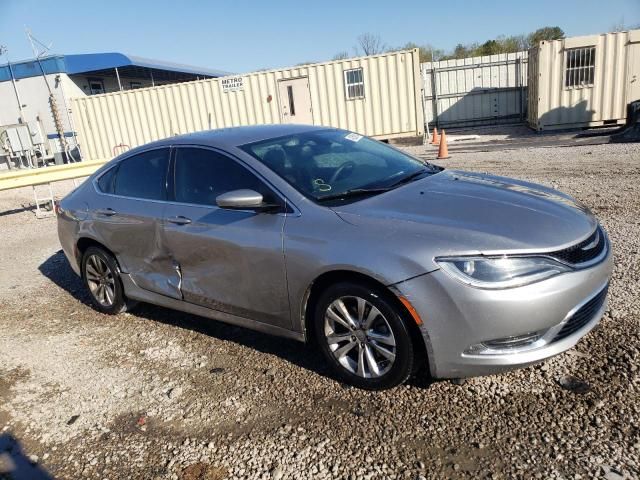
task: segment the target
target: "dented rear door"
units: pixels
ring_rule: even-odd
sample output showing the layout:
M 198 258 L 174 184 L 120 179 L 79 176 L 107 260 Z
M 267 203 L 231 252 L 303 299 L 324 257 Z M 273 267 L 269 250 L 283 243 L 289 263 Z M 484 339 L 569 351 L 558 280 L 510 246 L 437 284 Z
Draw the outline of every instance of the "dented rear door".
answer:
M 118 163 L 108 177 L 97 181 L 98 194 L 94 198 L 91 208 L 92 221 L 90 225 L 94 237 L 109 248 L 116 256 L 121 270 L 131 278 L 140 288 L 174 298 L 181 298 L 179 287 L 179 275 L 176 269 L 174 260 L 168 255 L 162 240 L 162 221 L 166 206 L 166 183 L 169 160 L 169 147 L 153 149 L 127 158 Z

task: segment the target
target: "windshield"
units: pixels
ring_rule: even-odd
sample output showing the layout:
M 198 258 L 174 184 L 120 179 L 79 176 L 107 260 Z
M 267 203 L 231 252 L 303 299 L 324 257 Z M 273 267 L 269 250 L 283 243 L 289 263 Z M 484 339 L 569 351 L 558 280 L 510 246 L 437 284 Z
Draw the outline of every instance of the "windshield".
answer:
M 342 130 L 332 129 L 328 130 L 316 130 L 244 145 L 241 149 L 258 159 L 308 197 L 319 202 L 338 199 L 342 196 L 351 197 L 380 193 L 425 174 L 436 173 L 440 168 L 422 162 L 385 144 L 360 135 Z

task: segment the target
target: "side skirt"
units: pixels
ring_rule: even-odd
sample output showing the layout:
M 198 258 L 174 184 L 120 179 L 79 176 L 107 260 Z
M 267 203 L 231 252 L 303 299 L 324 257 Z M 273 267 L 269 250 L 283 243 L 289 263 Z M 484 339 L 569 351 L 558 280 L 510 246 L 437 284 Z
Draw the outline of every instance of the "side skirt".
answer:
M 122 281 L 126 296 L 131 299 L 181 311 L 249 329 L 277 336 L 293 339 L 301 342 L 305 342 L 305 338 L 304 334 L 242 317 L 222 312 L 186 302 L 142 289 L 138 287 L 128 274 L 121 273 L 120 277 Z

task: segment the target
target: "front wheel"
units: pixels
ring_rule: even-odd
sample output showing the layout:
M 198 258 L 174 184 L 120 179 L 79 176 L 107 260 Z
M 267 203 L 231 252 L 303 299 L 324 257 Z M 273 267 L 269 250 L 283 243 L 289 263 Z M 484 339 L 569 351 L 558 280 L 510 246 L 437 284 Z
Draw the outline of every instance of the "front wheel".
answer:
M 391 388 L 404 382 L 412 372 L 414 361 L 414 348 L 410 334 L 403 318 L 403 314 L 387 293 L 378 288 L 352 283 L 340 283 L 329 287 L 320 297 L 314 310 L 314 328 L 321 350 L 338 377 L 347 383 L 363 389 L 378 390 Z

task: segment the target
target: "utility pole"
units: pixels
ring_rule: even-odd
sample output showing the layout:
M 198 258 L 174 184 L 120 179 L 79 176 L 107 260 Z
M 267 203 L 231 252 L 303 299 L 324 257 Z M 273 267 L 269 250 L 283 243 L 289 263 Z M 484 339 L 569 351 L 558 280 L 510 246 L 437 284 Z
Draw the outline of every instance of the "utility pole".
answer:
M 22 108 L 22 104 L 17 87 L 16 81 L 10 61 L 8 54 L 8 50 L 6 46 L 0 45 L 0 55 L 4 54 L 7 60 L 7 64 L 11 79 L 12 84 L 16 98 L 18 106 L 20 117 L 20 123 L 25 123 L 24 114 Z
M 58 105 L 50 85 L 45 71 L 43 67 L 41 59 L 45 54 L 49 52 L 51 45 L 47 46 L 43 44 L 34 37 L 29 29 L 26 27 L 26 33 L 33 50 L 35 58 L 40 68 L 41 73 L 47 87 L 49 94 L 49 102 L 52 115 L 57 134 L 58 133 L 61 150 L 66 156 L 69 161 L 71 161 L 71 156 L 69 152 L 69 147 L 66 140 L 64 129 L 60 116 Z M 42 50 L 39 52 L 39 46 Z

